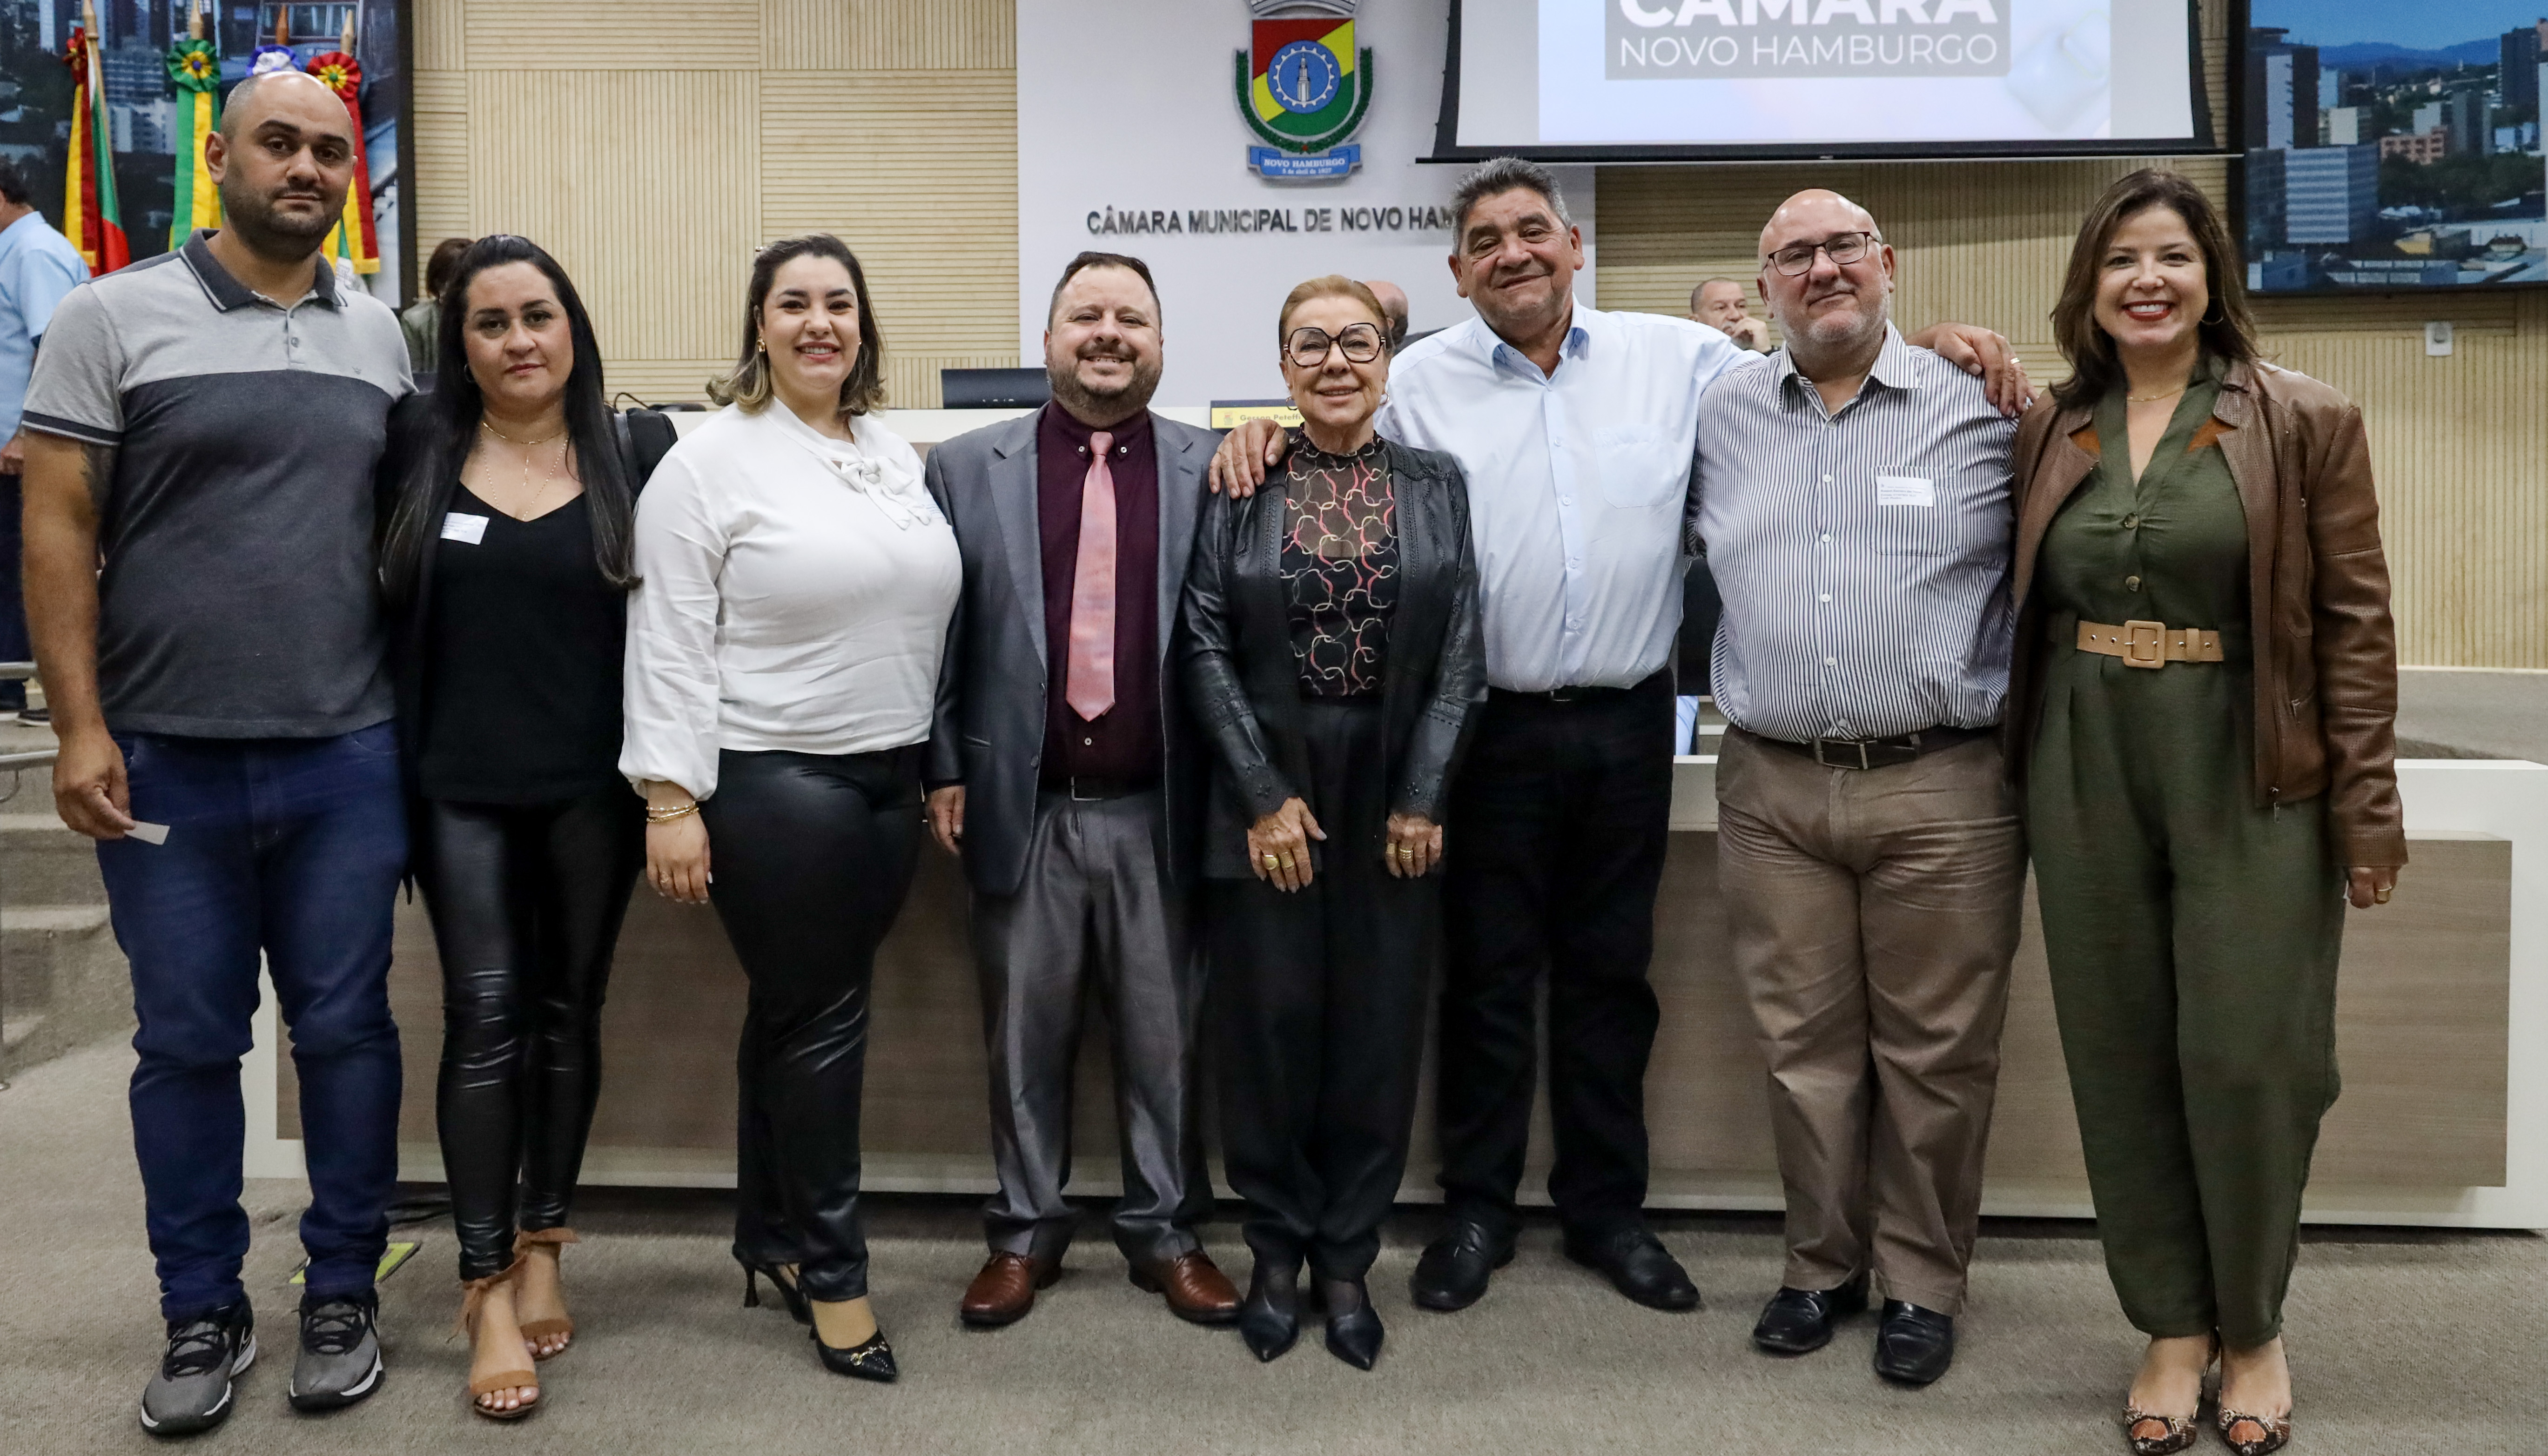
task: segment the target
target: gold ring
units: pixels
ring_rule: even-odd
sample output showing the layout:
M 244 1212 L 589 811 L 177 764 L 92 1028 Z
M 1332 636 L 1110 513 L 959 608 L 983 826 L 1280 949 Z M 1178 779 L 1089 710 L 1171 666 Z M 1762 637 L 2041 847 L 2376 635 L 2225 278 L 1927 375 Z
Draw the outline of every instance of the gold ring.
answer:
M 1281 858 L 1279 862 L 1280 867 L 1289 868 L 1293 866 L 1294 862 L 1290 857 L 1286 856 Z
M 1274 867 L 1283 863 L 1274 854 L 1267 854 L 1262 857 L 1264 864 L 1270 867 Z
M 2375 890 L 2375 903 L 2388 903 L 2392 897 L 2393 891 L 2388 889 Z

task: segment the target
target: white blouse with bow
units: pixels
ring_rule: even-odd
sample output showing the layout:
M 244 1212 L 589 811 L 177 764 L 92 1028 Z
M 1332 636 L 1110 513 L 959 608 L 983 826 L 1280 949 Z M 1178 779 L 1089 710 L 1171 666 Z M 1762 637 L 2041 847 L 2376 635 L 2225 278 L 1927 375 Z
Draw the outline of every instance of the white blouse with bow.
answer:
M 959 591 L 961 567 L 955 535 L 925 489 L 914 448 L 869 417 L 856 419 L 854 442 L 826 437 L 776 402 L 755 414 L 730 406 L 683 438 L 666 457 L 639 500 L 633 559 L 642 583 L 632 595 L 625 663 L 625 734 L 619 770 L 633 782 L 671 780 L 704 800 L 715 792 L 719 751 L 788 751 L 837 756 L 904 747 L 926 739 L 947 628 Z

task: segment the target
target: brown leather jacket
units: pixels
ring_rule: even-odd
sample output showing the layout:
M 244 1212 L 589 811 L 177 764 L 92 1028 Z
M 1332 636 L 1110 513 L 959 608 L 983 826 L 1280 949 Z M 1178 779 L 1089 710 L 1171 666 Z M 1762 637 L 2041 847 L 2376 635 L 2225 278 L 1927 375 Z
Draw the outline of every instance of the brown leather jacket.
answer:
M 2306 376 L 2267 364 L 2237 364 L 2227 372 L 2214 412 L 2218 438 L 2240 497 L 2249 535 L 2250 637 L 2254 647 L 2254 804 L 2264 808 L 2327 793 L 2334 854 L 2344 866 L 2398 866 L 2408 860 L 2393 764 L 2397 684 L 2395 636 L 2370 460 L 2359 410 L 2338 392 Z M 2092 405 L 2062 409 L 2046 396 L 2024 416 L 2016 447 L 2017 510 L 2013 588 L 2019 618 L 2010 694 L 2008 761 L 2021 779 L 2040 710 L 2045 609 L 2031 590 L 2040 550 L 2055 514 L 2097 464 Z

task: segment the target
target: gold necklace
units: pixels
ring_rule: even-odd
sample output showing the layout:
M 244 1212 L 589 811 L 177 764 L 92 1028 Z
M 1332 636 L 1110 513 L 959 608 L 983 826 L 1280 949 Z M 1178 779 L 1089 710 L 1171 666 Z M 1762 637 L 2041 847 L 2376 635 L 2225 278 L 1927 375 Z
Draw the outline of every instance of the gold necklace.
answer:
M 531 491 L 531 450 L 564 438 L 569 431 L 563 428 L 555 434 L 538 440 L 515 440 L 496 428 L 482 416 L 480 427 L 497 438 L 523 451 L 522 459 L 523 469 L 521 490 Z M 529 498 L 523 507 L 524 512 L 513 517 L 518 520 L 537 519 L 538 512 L 535 508 L 545 497 L 550 487 L 557 482 L 564 452 L 560 452 L 559 461 L 550 466 L 548 477 Z
M 2150 403 L 2183 395 L 2190 387 L 2190 381 L 2186 384 L 2182 384 L 2172 390 L 2157 394 L 2142 396 L 2135 396 L 2128 394 L 2126 398 L 2128 403 Z

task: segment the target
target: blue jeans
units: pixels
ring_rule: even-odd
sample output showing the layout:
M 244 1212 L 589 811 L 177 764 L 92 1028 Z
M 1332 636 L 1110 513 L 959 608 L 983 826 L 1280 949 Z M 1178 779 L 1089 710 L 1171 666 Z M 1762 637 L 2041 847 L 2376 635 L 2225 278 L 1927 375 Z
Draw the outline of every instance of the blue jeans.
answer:
M 238 1273 L 249 1244 L 249 1221 L 239 1205 L 244 1129 L 238 1061 L 250 1048 L 262 951 L 294 1048 L 312 1201 L 300 1228 L 309 1259 L 307 1299 L 368 1295 L 387 1239 L 386 1207 L 395 1184 L 402 1057 L 387 996 L 394 898 L 408 857 L 395 726 L 386 722 L 339 737 L 306 740 L 233 740 L 116 734 L 127 763 L 133 817 L 169 827 L 164 846 L 128 838 L 97 846 L 117 938 L 130 961 L 138 1026 L 131 1108 L 165 1319 L 191 1319 L 246 1298 Z

